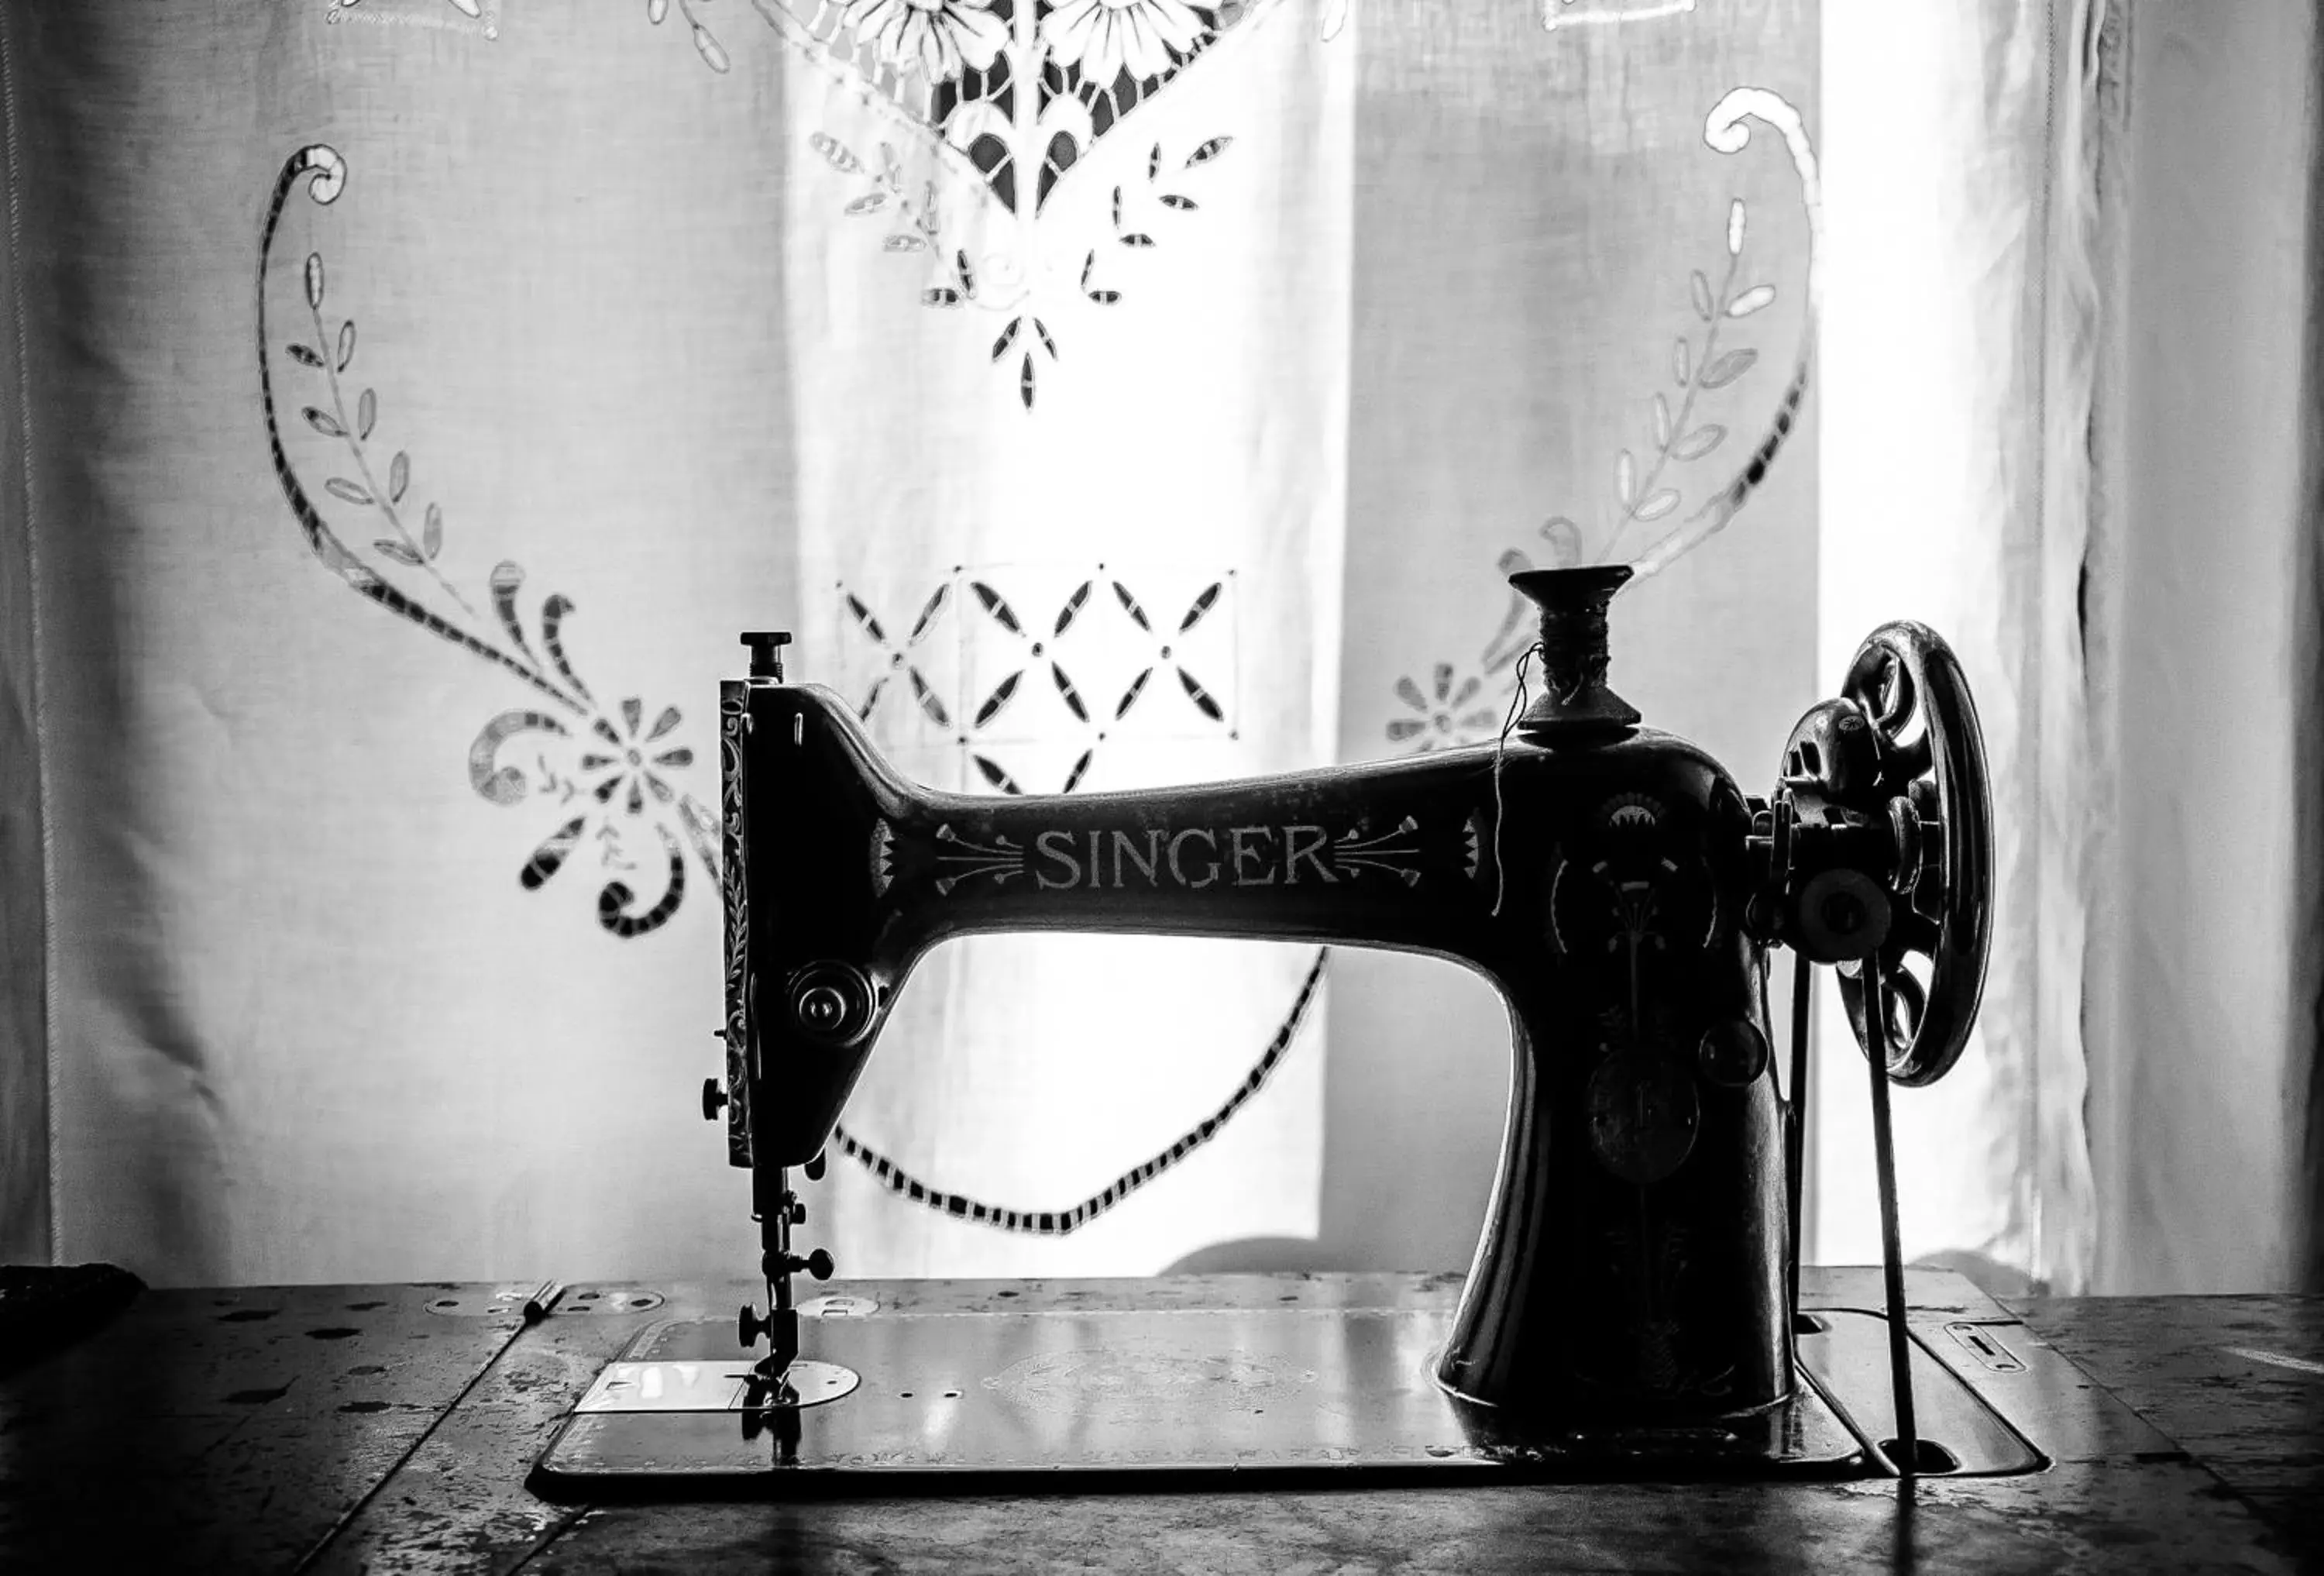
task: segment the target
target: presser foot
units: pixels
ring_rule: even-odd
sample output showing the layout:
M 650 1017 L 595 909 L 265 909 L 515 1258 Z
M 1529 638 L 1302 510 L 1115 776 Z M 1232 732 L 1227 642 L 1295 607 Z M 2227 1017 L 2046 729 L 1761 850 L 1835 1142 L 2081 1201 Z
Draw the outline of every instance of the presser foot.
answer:
M 800 1410 L 836 1401 L 853 1392 L 862 1383 L 859 1372 L 844 1366 L 811 1359 L 793 1359 L 779 1370 L 770 1369 L 771 1359 L 761 1360 L 743 1379 L 743 1391 L 736 1407 L 746 1414 L 779 1410 Z
M 743 1387 L 733 1405 L 747 1415 L 764 1412 L 794 1411 L 839 1399 L 857 1388 L 862 1376 L 845 1366 L 799 1358 L 799 1314 L 790 1302 L 788 1284 L 780 1282 L 770 1293 L 771 1312 L 762 1317 L 747 1304 L 741 1309 L 736 1333 L 746 1349 L 763 1336 L 770 1350 L 741 1377 Z

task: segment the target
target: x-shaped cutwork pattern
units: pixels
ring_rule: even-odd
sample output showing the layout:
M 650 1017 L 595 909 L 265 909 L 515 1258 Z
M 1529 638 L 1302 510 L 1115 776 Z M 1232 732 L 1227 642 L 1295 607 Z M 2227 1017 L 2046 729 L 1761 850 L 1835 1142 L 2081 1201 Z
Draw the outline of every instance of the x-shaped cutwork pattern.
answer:
M 1070 792 L 1080 784 L 1107 738 L 1133 723 L 1142 737 L 1233 734 L 1232 572 L 1202 576 L 1180 611 L 1175 598 L 1155 608 L 1130 587 L 1133 575 L 1100 565 L 1093 572 L 1069 577 L 1051 603 L 1044 587 L 1009 588 L 1039 571 L 958 569 L 926 598 L 908 631 L 896 635 L 862 594 L 844 585 L 839 589 L 848 622 L 871 645 L 851 666 L 850 691 L 865 723 L 874 724 L 890 696 L 908 693 L 922 718 L 945 734 L 987 785 L 1004 792 L 1029 791 L 1000 754 L 1032 747 L 1077 747 L 1055 791 Z M 1189 709 L 1174 717 L 1157 694 L 1182 694 Z M 1201 641 L 1207 631 L 1229 637 Z
M 868 723 L 892 681 L 899 676 L 908 683 L 918 704 L 937 727 L 949 729 L 953 726 L 950 712 L 915 661 L 913 653 L 934 630 L 951 595 L 951 584 L 941 584 L 922 607 L 908 633 L 899 641 L 891 641 L 881 621 L 867 604 L 853 593 L 842 588 L 843 603 L 856 624 L 881 651 L 886 660 L 878 665 L 857 710 L 859 717 Z
M 1115 579 L 1111 585 L 1123 609 L 1141 631 L 1166 642 L 1158 646 L 1155 661 L 1142 669 L 1121 696 L 1113 713 L 1118 720 L 1125 716 L 1144 693 L 1148 682 L 1162 665 L 1171 668 L 1188 698 L 1213 723 L 1225 721 L 1225 712 L 1217 699 L 1184 665 L 1175 660 L 1174 647 L 1156 629 L 1144 608 L 1120 581 Z M 1224 588 L 1224 582 L 1214 582 L 1198 594 L 1176 625 L 1176 637 L 1181 640 L 1192 633 L 1217 604 Z

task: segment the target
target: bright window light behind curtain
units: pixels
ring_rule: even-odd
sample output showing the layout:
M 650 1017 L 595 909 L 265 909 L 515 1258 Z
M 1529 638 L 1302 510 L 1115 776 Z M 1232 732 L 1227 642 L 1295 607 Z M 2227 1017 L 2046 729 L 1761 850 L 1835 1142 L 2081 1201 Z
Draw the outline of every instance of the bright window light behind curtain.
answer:
M 2037 1280 L 2071 1290 L 2085 1285 L 2094 1230 L 2080 1025 L 2088 853 L 2098 815 L 2074 602 L 2088 533 L 2089 451 L 2070 438 L 2089 418 L 2095 350 L 2083 196 L 2093 185 L 2081 110 L 2097 88 L 2076 76 L 2093 7 L 2038 0 L 1961 0 L 1959 4 L 1828 7 L 1823 40 L 1830 245 L 1822 355 L 1825 404 L 1818 669 L 1833 683 L 1865 633 L 1886 619 L 1910 615 L 1938 628 L 1960 654 L 1979 711 L 1994 793 L 1997 888 L 1992 957 L 1973 1048 L 1942 1083 L 1895 1100 L 1905 1249 L 1910 1258 L 1958 1263 L 1997 1288 Z M 1821 1003 L 1810 1258 L 1824 1262 L 1874 1262 L 1880 1253 L 1865 1074 L 1834 990 Z
M 1897 1101 L 1907 1255 L 1963 1264 L 1989 1283 L 2105 1292 L 2230 1292 L 2287 1288 L 2317 1273 L 2319 920 L 2317 900 L 2318 511 L 2316 210 L 2319 60 L 2313 7 L 2052 0 L 1956 0 L 1956 4 L 1827 7 L 1823 40 L 1829 214 L 1820 668 L 1836 673 L 1863 630 L 1904 607 L 1952 638 L 1976 692 L 1995 782 L 1998 880 L 1994 959 L 1977 1044 L 1945 1084 Z M 1860 1066 L 1849 1055 L 1822 1057 L 1812 1256 L 1860 1261 L 1878 1251 Z M 1827 1002 L 1824 1045 L 1847 1033 Z
M 794 626 L 796 674 L 841 687 L 909 770 L 952 787 L 1077 790 L 1377 756 L 1490 736 L 1523 637 L 1502 573 L 1702 533 L 1786 404 L 1808 333 L 1817 12 L 1806 0 L 1220 4 L 880 5 L 308 0 L 261 7 L 11 7 L 0 15 L 14 230 L 5 672 L 14 748 L 4 756 L 9 1255 L 116 1258 L 161 1281 L 729 1273 L 752 1261 L 742 1184 L 688 1106 L 719 1057 L 712 696 L 742 628 Z M 945 1190 L 1034 1211 L 1069 1205 L 1208 1117 L 1289 1024 L 1280 1064 L 1213 1144 L 1068 1239 L 1014 1238 L 939 1216 L 843 1158 L 813 1207 L 848 1274 L 1150 1271 L 1226 1239 L 1340 1262 L 1457 1266 L 1472 1244 L 1507 1082 L 1507 1028 L 1480 987 L 1438 966 L 1347 959 L 1337 1000 L 1298 1016 L 1306 952 L 1067 938 L 964 946 L 918 979 L 848 1120 L 858 1138 Z M 1625 694 L 1762 788 L 1787 724 L 1834 677 L 1814 653 L 1814 404 L 1734 524 L 1623 599 L 1616 658 Z

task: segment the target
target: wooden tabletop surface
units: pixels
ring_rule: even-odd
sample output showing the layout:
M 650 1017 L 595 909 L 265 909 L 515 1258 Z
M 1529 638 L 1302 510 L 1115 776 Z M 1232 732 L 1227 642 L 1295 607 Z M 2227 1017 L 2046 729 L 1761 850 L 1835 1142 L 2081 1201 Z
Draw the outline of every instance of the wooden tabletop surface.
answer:
M 526 1473 L 590 1382 L 632 1336 L 656 1319 L 733 1309 L 753 1287 L 706 1284 L 604 1285 L 567 1287 L 550 1316 L 528 1325 L 521 1310 L 530 1286 L 322 1286 L 147 1292 L 103 1328 L 0 1381 L 0 1571 L 116 1569 L 357 1571 L 840 1571 L 1125 1570 L 1258 1573 L 1545 1571 L 2279 1571 L 2324 1568 L 2324 1297 L 2042 1299 L 1949 1310 L 1975 1319 L 2024 1319 L 2026 1340 L 2049 1342 L 2185 1449 L 2104 1452 L 2019 1479 L 1816 1483 L 1652 1483 L 884 1497 L 724 1504 L 555 1505 L 527 1488 Z M 1459 1277 L 1371 1276 L 1022 1283 L 875 1283 L 858 1288 L 891 1309 L 1218 1305 L 1338 1280 L 1377 1298 L 1443 1301 Z M 1915 1282 L 1916 1309 L 1947 1283 Z

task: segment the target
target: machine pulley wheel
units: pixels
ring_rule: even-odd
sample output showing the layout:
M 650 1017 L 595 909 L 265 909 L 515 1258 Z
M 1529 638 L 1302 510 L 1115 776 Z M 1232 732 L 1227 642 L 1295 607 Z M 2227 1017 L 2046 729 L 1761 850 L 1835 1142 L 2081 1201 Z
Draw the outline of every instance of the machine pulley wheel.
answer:
M 1884 749 L 1879 793 L 1893 806 L 1900 798 L 1913 813 L 1913 854 L 1901 871 L 1904 889 L 1887 935 L 1875 955 L 1840 970 L 1840 989 L 1857 1038 L 1868 1050 L 1874 1041 L 1866 1020 L 1865 967 L 1879 968 L 1892 1011 L 1883 1040 L 1889 1078 L 1908 1087 L 1931 1084 L 1950 1069 L 1966 1046 L 1982 994 L 1991 936 L 1993 862 L 1990 790 L 1978 722 L 1960 666 L 1945 641 L 1923 624 L 1899 621 L 1877 629 L 1858 648 L 1840 692 L 1878 731 Z

